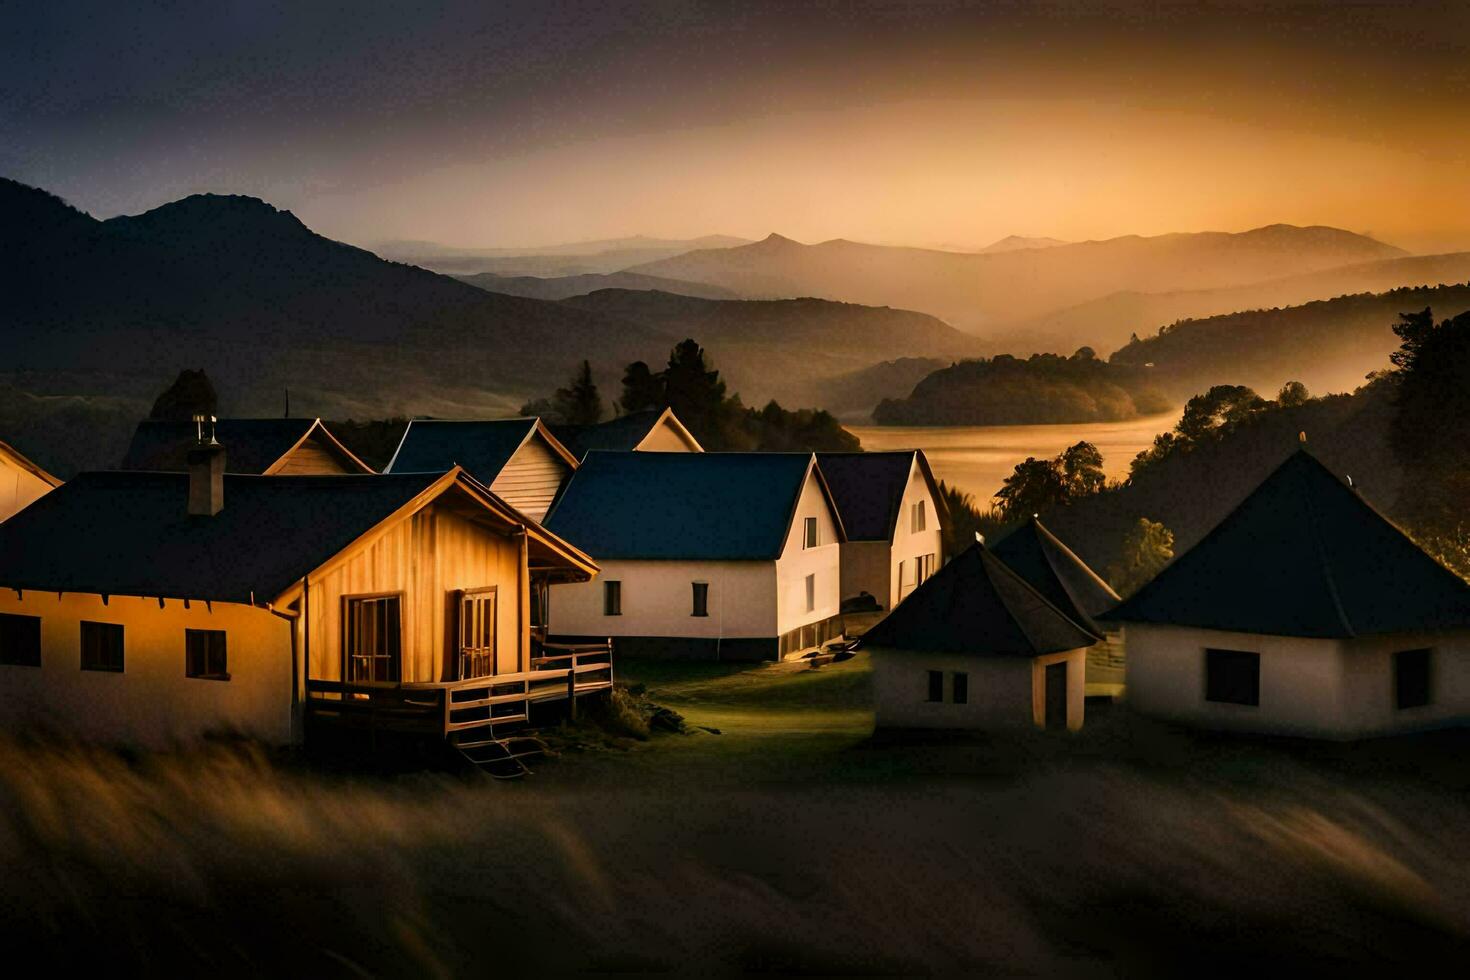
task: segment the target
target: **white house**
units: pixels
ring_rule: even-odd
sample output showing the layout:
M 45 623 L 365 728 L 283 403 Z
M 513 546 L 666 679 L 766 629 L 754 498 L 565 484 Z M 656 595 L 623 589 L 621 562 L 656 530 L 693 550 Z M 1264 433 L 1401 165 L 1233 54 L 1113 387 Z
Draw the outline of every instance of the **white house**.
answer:
M 843 634 L 840 613 L 840 547 L 845 535 L 824 480 L 811 454 L 759 453 L 587 453 L 548 520 L 547 527 L 596 559 L 602 570 L 598 583 L 554 587 L 550 603 L 551 632 L 560 638 L 612 637 L 619 654 L 731 660 L 767 660 L 797 655 Z
M 442 474 L 327 476 L 227 475 L 218 445 L 191 453 L 190 472 L 84 472 L 0 526 L 0 726 L 48 730 L 87 739 L 161 747 L 212 732 L 243 733 L 271 743 L 296 742 L 318 726 L 335 726 L 366 739 L 391 731 L 451 741 L 494 739 L 498 727 L 524 720 L 534 702 L 563 699 L 611 687 L 610 651 L 553 652 L 534 646 L 529 616 L 533 581 L 589 580 L 597 571 L 590 559 L 511 508 L 458 468 Z
M 608 421 L 586 426 L 552 425 L 553 432 L 578 458 L 593 450 L 659 452 L 704 452 L 702 446 L 669 407 L 660 411 L 652 410 L 624 414 Z
M 1122 627 L 1116 623 L 1102 624 L 1096 618 L 1116 607 L 1122 601 L 1111 587 L 1034 516 L 994 545 L 993 552 L 1072 620 L 1100 639 L 1087 653 L 1087 682 L 1098 686 L 1099 693 L 1118 693 L 1124 682 L 1124 639 Z
M 390 462 L 384 469 L 384 473 L 443 472 L 453 466 L 460 466 L 508 503 L 535 521 L 543 520 L 557 494 L 578 465 L 576 457 L 567 449 L 538 417 L 494 420 L 449 420 L 415 419 L 410 421 Z
M 890 610 L 943 564 L 943 530 L 949 516 L 923 451 L 898 451 L 894 452 L 818 453 L 818 462 L 835 500 L 847 537 L 842 547 L 842 597 L 845 603 L 853 603 L 865 592 L 881 607 Z
M 318 418 L 236 418 L 208 422 L 219 442 L 230 447 L 226 458 L 231 472 L 264 475 L 323 475 L 368 474 L 375 472 L 342 444 Z M 188 454 L 194 447 L 199 431 L 199 422 L 149 419 L 139 422 L 121 467 L 125 470 L 185 471 Z
M 1343 739 L 1470 723 L 1470 586 L 1433 559 L 1304 449 L 1290 457 L 1200 542 L 1102 620 L 1127 624 L 1127 697 L 1139 711 L 1208 728 Z
M 60 485 L 61 481 L 47 472 L 6 443 L 0 441 L 0 522 L 4 521 Z
M 1097 640 L 978 542 L 945 565 L 862 637 L 860 644 L 872 657 L 876 724 L 882 728 L 995 729 L 1035 727 L 1080 730 L 1084 720 L 1085 650 Z

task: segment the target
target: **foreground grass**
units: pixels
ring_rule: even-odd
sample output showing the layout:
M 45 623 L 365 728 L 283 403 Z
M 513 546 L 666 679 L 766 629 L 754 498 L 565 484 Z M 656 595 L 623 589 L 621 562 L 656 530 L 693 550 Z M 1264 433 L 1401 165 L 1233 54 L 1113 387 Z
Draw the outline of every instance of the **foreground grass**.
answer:
M 1460 960 L 1470 948 L 1470 782 L 1461 735 L 1334 748 L 1203 738 L 1092 709 L 1081 736 L 949 739 L 875 738 L 864 707 L 867 671 L 862 658 L 823 669 L 631 666 L 622 672 L 696 724 L 722 729 L 552 760 L 523 785 L 416 772 L 390 777 L 327 773 L 236 745 L 134 759 L 88 748 L 0 744 L 0 940 L 63 969 L 105 963 L 110 972 L 436 976 L 502 971 L 936 973 L 1071 975 L 1216 973 L 1269 966 L 1354 974 Z

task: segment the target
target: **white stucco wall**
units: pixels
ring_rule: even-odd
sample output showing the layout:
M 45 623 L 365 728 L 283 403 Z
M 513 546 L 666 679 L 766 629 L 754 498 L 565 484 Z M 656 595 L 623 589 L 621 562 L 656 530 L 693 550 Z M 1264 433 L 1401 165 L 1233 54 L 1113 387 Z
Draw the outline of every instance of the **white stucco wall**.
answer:
M 1044 726 L 1045 666 L 1060 662 L 1068 662 L 1068 727 L 1075 731 L 1083 726 L 1085 707 L 1085 654 L 1081 649 L 1036 658 L 976 656 L 962 654 L 869 648 L 872 656 L 875 717 L 878 727 L 966 729 L 1026 729 Z M 952 675 L 956 672 L 968 673 L 968 704 L 955 704 L 952 700 Z M 944 672 L 944 702 L 928 702 L 928 671 Z
M 161 610 L 156 599 L 112 596 L 105 605 L 98 595 L 25 592 L 19 599 L 13 591 L 0 592 L 0 612 L 41 617 L 41 667 L 0 665 L 0 723 L 9 728 L 44 727 L 83 739 L 155 747 L 192 740 L 208 732 L 241 731 L 275 744 L 292 739 L 292 623 L 265 610 L 243 605 L 194 601 L 187 610 L 181 600 L 167 600 Z M 124 625 L 124 672 L 118 673 L 80 670 L 80 622 L 84 620 Z M 185 677 L 185 628 L 225 630 L 229 681 Z
M 734 561 L 720 562 L 601 560 L 599 577 L 590 583 L 556 584 L 550 588 L 550 631 L 556 634 L 582 636 L 639 637 L 714 637 L 755 638 L 776 636 L 776 563 L 769 561 Z M 604 616 L 604 582 L 621 581 L 622 615 Z M 691 615 L 693 582 L 708 582 L 708 617 Z
M 780 634 L 839 614 L 841 594 L 841 559 L 837 528 L 831 509 L 814 472 L 809 472 L 801 492 L 782 555 L 776 562 L 777 610 L 776 633 Z M 818 547 L 809 549 L 803 548 L 806 517 L 816 517 L 818 524 Z M 806 607 L 806 577 L 809 573 L 815 575 L 815 608 L 809 612 Z
M 916 562 L 921 555 L 935 554 L 934 572 L 943 564 L 942 537 L 937 504 L 916 461 L 911 466 L 908 483 L 905 489 L 891 547 L 888 607 L 896 605 L 912 587 L 900 595 L 901 583 L 898 565 L 904 562 L 908 582 L 914 583 Z M 912 506 L 920 500 L 925 502 L 926 530 L 918 532 L 912 530 Z
M 1363 638 L 1346 641 L 1267 636 L 1144 624 L 1127 625 L 1127 699 L 1137 711 L 1215 729 L 1330 738 L 1354 738 L 1470 721 L 1470 637 L 1465 634 L 1411 635 Z M 1205 650 L 1211 647 L 1260 653 L 1260 703 L 1257 707 L 1205 701 Z M 1432 648 L 1432 703 L 1422 708 L 1397 710 L 1391 656 L 1393 652 L 1424 647 Z

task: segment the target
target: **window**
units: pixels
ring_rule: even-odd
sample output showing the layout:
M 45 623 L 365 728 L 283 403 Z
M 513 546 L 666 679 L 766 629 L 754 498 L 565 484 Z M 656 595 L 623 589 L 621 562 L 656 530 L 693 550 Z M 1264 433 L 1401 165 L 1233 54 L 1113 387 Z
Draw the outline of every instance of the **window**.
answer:
M 804 538 L 803 549 L 809 549 L 818 547 L 819 543 L 819 535 L 817 517 L 807 517 L 804 521 Z
M 117 624 L 83 621 L 80 625 L 81 649 L 81 670 L 124 672 L 123 625 Z
M 37 617 L 7 614 L 0 614 L 0 665 L 41 667 L 40 632 L 41 619 Z
M 926 510 L 925 501 L 921 500 L 914 503 L 911 507 L 911 532 L 916 533 L 921 532 L 926 530 Z
M 1405 709 L 1425 706 L 1431 703 L 1431 652 L 1428 648 L 1396 652 L 1393 657 L 1397 709 Z
M 604 616 L 621 616 L 621 581 L 604 581 Z
M 952 701 L 956 704 L 968 704 L 968 674 L 964 672 L 955 672 L 952 676 Z
M 1259 706 L 1260 657 L 1258 653 L 1228 650 L 1206 649 L 1206 701 L 1253 706 Z
M 401 678 L 401 599 L 398 595 L 344 598 L 344 616 L 345 634 L 344 651 L 347 683 L 397 683 Z
M 227 667 L 226 632 L 221 630 L 185 629 L 186 677 L 228 681 L 230 677 Z
M 806 612 L 814 612 L 816 601 L 815 574 L 808 574 L 805 579 Z
M 458 678 L 462 680 L 487 676 L 495 672 L 497 617 L 497 591 L 495 586 L 481 589 L 461 591 L 459 598 Z
M 936 554 L 930 554 L 919 556 L 915 559 L 915 586 L 921 584 L 933 574 L 936 561 Z
M 944 675 L 942 671 L 932 671 L 927 671 L 928 689 L 927 701 L 933 703 L 943 703 Z
M 698 617 L 708 617 L 708 583 L 700 582 L 693 582 L 692 587 L 692 615 Z

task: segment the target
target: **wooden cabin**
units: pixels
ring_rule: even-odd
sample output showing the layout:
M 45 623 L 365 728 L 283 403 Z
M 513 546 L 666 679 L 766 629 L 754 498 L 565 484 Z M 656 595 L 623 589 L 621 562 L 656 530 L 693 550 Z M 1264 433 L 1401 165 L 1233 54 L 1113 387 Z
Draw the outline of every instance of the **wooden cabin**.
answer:
M 218 442 L 230 448 L 227 457 L 231 473 L 266 475 L 330 475 L 363 474 L 376 472 L 347 449 L 318 418 L 236 418 L 209 423 Z M 198 422 L 149 419 L 139 422 L 121 468 L 136 471 L 184 471 L 187 467 L 187 456 L 199 438 Z
M 549 518 L 548 527 L 594 557 L 603 570 L 599 582 L 558 586 L 552 590 L 550 623 L 553 634 L 576 641 L 610 635 L 619 654 L 717 660 L 771 660 L 798 656 L 844 634 L 840 610 L 840 548 L 845 533 L 813 455 L 773 453 L 620 453 L 593 451 L 584 458 Z
M 295 742 L 324 725 L 401 732 L 459 741 L 524 721 L 536 702 L 577 697 L 611 687 L 612 665 L 607 643 L 560 649 L 542 644 L 532 629 L 532 596 L 536 583 L 591 581 L 597 568 L 587 556 L 520 514 L 459 468 L 438 474 L 273 477 L 227 474 L 217 447 L 200 447 L 186 472 L 85 472 L 0 527 L 0 723 L 11 728 L 40 728 L 84 738 L 154 746 L 186 741 L 210 732 L 239 732 L 273 743 Z
M 1470 722 L 1470 586 L 1431 557 L 1303 448 L 1281 465 L 1211 532 L 1102 620 L 1127 624 L 1127 700 L 1138 711 L 1206 728 L 1339 739 L 1352 739 Z
M 818 453 L 818 461 L 842 519 L 847 538 L 842 547 L 842 599 L 847 608 L 893 608 L 943 564 L 943 529 L 950 518 L 923 451 Z M 865 593 L 873 598 L 871 604 L 860 598 Z
M 581 426 L 553 425 L 553 431 L 579 459 L 589 451 L 704 452 L 702 446 L 670 408 L 625 414 L 613 419 L 592 425 Z
M 1085 705 L 1085 651 L 1098 639 L 1073 621 L 978 541 L 943 567 L 862 637 L 859 644 L 872 655 L 876 724 L 882 728 L 997 729 L 1036 727 L 1076 731 L 1083 726 Z
M 557 439 L 539 418 L 492 420 L 449 420 L 415 419 L 409 423 L 384 473 L 442 472 L 453 466 L 460 466 L 507 503 L 535 521 L 542 521 L 559 491 L 577 467 L 577 458 Z
M 1003 561 L 1077 624 L 1100 639 L 1088 649 L 1086 680 L 1096 694 L 1114 696 L 1122 692 L 1125 679 L 1124 635 L 1120 623 L 1100 623 L 1097 618 L 1117 606 L 1122 600 L 1107 583 L 1034 516 L 995 544 L 992 550 Z
M 52 490 L 61 485 L 61 481 L 4 442 L 0 442 L 0 523 L 6 520 Z

